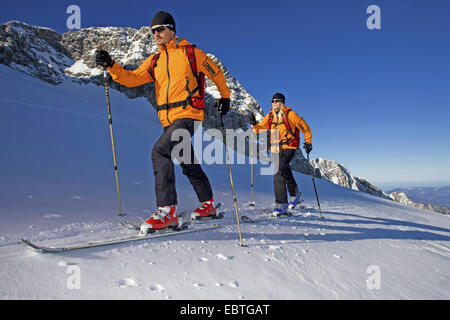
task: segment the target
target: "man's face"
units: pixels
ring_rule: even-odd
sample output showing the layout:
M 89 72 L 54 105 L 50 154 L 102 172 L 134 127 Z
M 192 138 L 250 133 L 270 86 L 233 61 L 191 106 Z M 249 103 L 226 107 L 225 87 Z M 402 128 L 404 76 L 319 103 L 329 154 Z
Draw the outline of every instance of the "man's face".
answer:
M 158 45 L 164 45 L 171 41 L 175 36 L 175 32 L 164 25 L 155 25 L 153 26 L 152 27 L 152 32 L 154 36 L 155 40 Z
M 275 112 L 279 112 L 282 106 L 283 106 L 283 102 L 284 101 L 275 99 L 273 100 L 272 101 L 272 107 Z

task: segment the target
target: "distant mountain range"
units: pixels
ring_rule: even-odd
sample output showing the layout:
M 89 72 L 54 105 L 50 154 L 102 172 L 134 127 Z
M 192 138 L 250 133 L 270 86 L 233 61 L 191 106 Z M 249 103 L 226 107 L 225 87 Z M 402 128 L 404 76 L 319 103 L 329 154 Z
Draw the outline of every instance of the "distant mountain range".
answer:
M 109 27 L 89 28 L 67 32 L 62 35 L 49 28 L 28 25 L 19 21 L 11 21 L 0 25 L 0 63 L 57 86 L 67 80 L 83 83 L 92 83 L 103 85 L 102 70 L 95 66 L 94 55 L 96 49 L 100 47 L 108 51 L 116 61 L 127 69 L 135 69 L 150 55 L 158 50 L 149 27 L 144 27 L 137 29 L 122 27 Z M 311 174 L 311 168 L 317 178 L 323 178 L 341 186 L 365 192 L 384 198 L 407 203 L 404 198 L 391 196 L 364 179 L 352 176 L 344 166 L 334 161 L 320 158 L 308 162 L 299 148 L 292 164 L 293 169 L 306 174 Z M 232 106 L 224 120 L 226 128 L 243 129 L 248 129 L 250 112 L 254 114 L 258 120 L 264 116 L 263 111 L 254 97 L 234 78 L 229 73 L 226 68 L 217 57 L 212 54 L 208 53 L 209 57 L 222 68 L 231 92 Z M 204 128 L 220 128 L 220 119 L 214 109 L 215 99 L 220 97 L 217 89 L 213 82 L 207 79 L 206 84 L 206 106 Z M 127 88 L 110 80 L 110 86 L 130 98 L 145 97 L 155 108 L 154 84 L 150 83 L 136 88 Z M 434 199 L 438 199 L 436 194 Z
M 390 191 L 389 190 L 390 196 L 395 199 L 393 200 L 417 207 L 434 211 L 445 214 L 450 214 L 450 185 L 445 187 L 425 187 L 403 188 L 397 188 Z

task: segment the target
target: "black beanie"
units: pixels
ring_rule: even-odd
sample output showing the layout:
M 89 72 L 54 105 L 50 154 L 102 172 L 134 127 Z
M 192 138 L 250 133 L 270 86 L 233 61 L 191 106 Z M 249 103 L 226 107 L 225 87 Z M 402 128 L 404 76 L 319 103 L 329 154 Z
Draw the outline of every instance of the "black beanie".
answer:
M 279 93 L 275 93 L 272 98 L 272 100 L 282 100 L 284 104 L 285 100 L 285 96 L 283 94 Z
M 172 29 L 173 31 L 177 30 L 175 28 L 175 23 L 174 19 L 171 14 L 163 11 L 160 11 L 156 13 L 151 22 L 151 26 L 158 25 L 172 25 L 173 27 L 169 29 Z

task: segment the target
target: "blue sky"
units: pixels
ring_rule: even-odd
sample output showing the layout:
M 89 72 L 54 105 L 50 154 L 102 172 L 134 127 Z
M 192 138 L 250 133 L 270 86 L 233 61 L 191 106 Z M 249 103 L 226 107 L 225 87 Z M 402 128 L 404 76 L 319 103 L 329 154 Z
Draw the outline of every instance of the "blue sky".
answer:
M 269 112 L 271 96 L 276 92 L 284 93 L 290 106 L 306 120 L 312 129 L 314 149 L 311 156 L 334 160 L 346 166 L 353 175 L 362 177 L 384 189 L 392 187 L 450 185 L 450 110 L 450 2 L 443 0 L 428 1 L 380 0 L 255 1 L 167 1 L 76 1 L 29 1 L 18 0 L 2 3 L 0 23 L 16 19 L 31 24 L 49 27 L 61 33 L 66 32 L 67 6 L 77 4 L 81 9 L 81 27 L 102 26 L 118 26 L 139 28 L 149 24 L 154 13 L 159 10 L 171 11 L 177 23 L 177 34 L 220 58 L 230 72 L 259 101 L 265 113 Z M 370 30 L 366 27 L 367 7 L 374 4 L 381 8 L 381 30 Z

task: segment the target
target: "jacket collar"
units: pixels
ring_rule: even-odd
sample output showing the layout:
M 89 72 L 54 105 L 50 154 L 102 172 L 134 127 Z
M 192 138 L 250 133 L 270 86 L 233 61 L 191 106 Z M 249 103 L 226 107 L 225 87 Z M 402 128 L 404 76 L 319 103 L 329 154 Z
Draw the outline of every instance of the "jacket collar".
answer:
M 166 49 L 168 50 L 186 46 L 186 45 L 190 44 L 189 43 L 186 39 L 182 38 L 175 37 L 175 38 L 165 45 L 162 45 L 158 46 L 159 51 Z
M 271 111 L 273 115 L 276 119 L 281 120 L 282 118 L 283 113 L 287 111 L 287 110 L 291 108 L 285 105 L 283 105 L 280 109 L 278 113 L 276 113 L 273 109 L 272 107 Z

